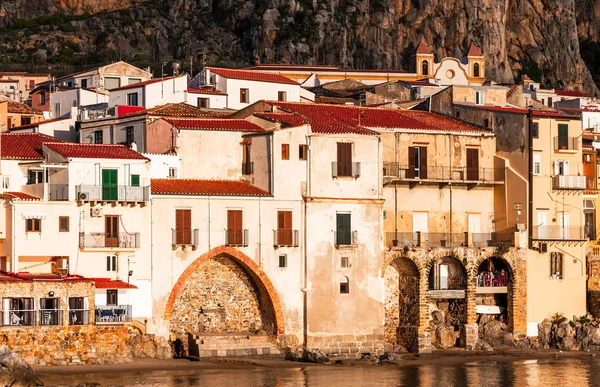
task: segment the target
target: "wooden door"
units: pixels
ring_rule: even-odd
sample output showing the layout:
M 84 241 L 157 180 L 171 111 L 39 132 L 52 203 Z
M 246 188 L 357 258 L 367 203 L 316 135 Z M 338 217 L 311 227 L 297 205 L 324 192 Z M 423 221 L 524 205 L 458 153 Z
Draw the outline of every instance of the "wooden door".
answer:
M 119 215 L 106 215 L 105 218 L 105 247 L 119 247 Z
M 243 245 L 243 230 L 242 223 L 243 219 L 241 210 L 228 210 L 227 215 L 227 244 L 232 245 Z
M 479 180 L 479 149 L 467 148 L 467 180 L 471 181 L 475 181 Z
M 278 217 L 277 244 L 283 246 L 289 246 L 293 245 L 292 216 L 292 211 L 278 211 Z
M 185 209 L 176 209 L 176 234 L 175 236 L 176 240 L 176 244 L 181 245 L 187 245 L 191 244 L 192 240 L 191 217 L 191 210 Z
M 337 176 L 352 176 L 352 143 L 337 143 Z
M 114 169 L 102 169 L 102 200 L 110 201 L 114 201 L 118 200 L 118 170 Z

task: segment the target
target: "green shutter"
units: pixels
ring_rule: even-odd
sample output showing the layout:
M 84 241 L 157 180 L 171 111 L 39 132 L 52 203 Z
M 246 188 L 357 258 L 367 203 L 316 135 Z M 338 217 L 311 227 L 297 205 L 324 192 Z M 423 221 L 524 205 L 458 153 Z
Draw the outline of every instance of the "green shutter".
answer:
M 558 124 L 558 136 L 561 137 L 568 137 L 568 124 Z
M 336 245 L 351 245 L 351 214 L 336 214 Z
M 140 176 L 138 175 L 131 175 L 131 186 L 134 187 L 139 187 L 140 185 Z
M 118 170 L 114 169 L 102 169 L 102 200 L 113 201 L 118 200 Z

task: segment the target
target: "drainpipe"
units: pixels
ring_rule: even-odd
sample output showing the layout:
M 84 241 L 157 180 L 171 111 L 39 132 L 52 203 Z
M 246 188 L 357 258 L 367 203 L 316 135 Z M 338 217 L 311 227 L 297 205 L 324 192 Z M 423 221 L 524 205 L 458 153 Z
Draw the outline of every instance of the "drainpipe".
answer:
M 211 197 L 209 194 L 208 199 L 208 243 L 208 249 L 210 252 L 211 248 Z
M 258 209 L 258 240 L 258 259 L 259 267 L 263 268 L 262 259 L 262 224 L 261 213 L 262 205 L 261 198 L 259 195 L 258 200 L 259 204 Z
M 12 265 L 11 270 L 14 272 L 18 272 L 18 261 L 16 257 L 16 242 L 15 221 L 15 204 L 11 199 L 12 219 L 12 234 L 13 240 L 11 252 L 12 256 Z
M 533 249 L 533 235 L 532 231 L 533 219 L 533 145 L 532 122 L 532 106 L 528 106 L 528 135 L 529 147 L 528 158 L 529 156 L 528 165 L 528 196 L 529 194 L 528 203 L 528 226 L 527 224 L 528 232 L 528 245 L 529 249 Z
M 307 183 L 305 195 L 303 199 L 303 234 L 304 238 L 303 245 L 303 283 L 302 287 L 303 297 L 303 342 L 305 347 L 307 345 L 308 337 L 308 318 L 307 314 L 308 310 L 308 279 L 307 281 L 308 272 L 307 265 L 308 267 L 307 244 L 308 239 L 307 236 L 307 199 L 311 194 L 311 146 L 310 142 L 311 138 L 307 134 L 306 139 L 307 146 L 306 169 Z

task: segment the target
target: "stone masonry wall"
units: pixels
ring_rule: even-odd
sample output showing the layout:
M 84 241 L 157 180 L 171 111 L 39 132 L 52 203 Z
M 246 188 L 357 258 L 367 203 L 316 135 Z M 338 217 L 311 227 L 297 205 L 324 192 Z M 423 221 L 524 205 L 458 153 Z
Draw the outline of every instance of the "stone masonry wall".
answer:
M 391 345 L 385 345 L 384 339 L 383 328 L 370 334 L 362 335 L 343 335 L 321 336 L 309 336 L 307 342 L 307 348 L 312 349 L 318 349 L 322 351 L 328 356 L 332 358 L 345 359 L 360 359 L 363 353 L 368 353 L 372 355 L 379 355 L 386 351 L 392 351 Z
M 600 317 L 600 260 L 596 260 L 592 255 L 588 255 L 588 284 L 587 286 L 588 290 L 587 307 L 589 313 L 596 317 Z

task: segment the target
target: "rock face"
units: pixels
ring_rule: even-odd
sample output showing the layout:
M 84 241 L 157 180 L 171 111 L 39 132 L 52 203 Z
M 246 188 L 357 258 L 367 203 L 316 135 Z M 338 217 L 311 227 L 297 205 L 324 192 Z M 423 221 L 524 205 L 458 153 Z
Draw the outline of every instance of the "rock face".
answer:
M 28 387 L 44 385 L 35 374 L 30 365 L 23 361 L 19 355 L 12 353 L 8 346 L 4 345 L 0 345 L 0 386 Z
M 350 68 L 409 69 L 416 46 L 422 38 L 432 47 L 437 58 L 448 56 L 463 57 L 471 41 L 478 45 L 487 58 L 486 76 L 496 81 L 510 83 L 523 72 L 551 87 L 572 88 L 594 92 L 598 91 L 581 56 L 579 40 L 585 41 L 586 47 L 598 48 L 600 5 L 592 0 L 258 0 L 251 1 L 207 0 L 156 0 L 143 2 L 106 0 L 0 0 L 0 23 L 10 28 L 0 38 L 0 61 L 15 60 L 24 63 L 38 63 L 46 56 L 50 62 L 82 64 L 114 58 L 138 59 L 157 66 L 164 60 L 172 58 L 189 60 L 190 53 L 207 52 L 207 64 L 246 65 L 256 63 L 287 63 L 332 64 Z M 78 14 L 118 10 L 67 22 L 49 22 L 47 18 L 28 23 L 18 22 L 19 18 L 34 18 L 51 14 Z M 585 59 L 596 68 L 596 56 L 585 54 Z

